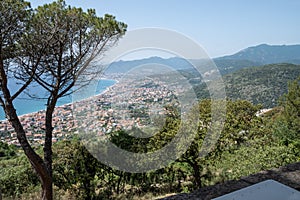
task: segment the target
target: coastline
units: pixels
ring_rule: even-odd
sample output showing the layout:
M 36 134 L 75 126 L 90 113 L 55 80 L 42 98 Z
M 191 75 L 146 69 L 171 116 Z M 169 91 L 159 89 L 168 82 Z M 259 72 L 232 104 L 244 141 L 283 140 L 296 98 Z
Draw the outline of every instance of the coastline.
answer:
M 93 95 L 84 99 L 81 99 L 79 102 L 81 101 L 90 100 L 96 97 L 98 97 L 105 94 L 105 93 L 109 92 L 112 87 L 116 84 L 120 82 L 119 81 L 114 79 L 104 78 L 102 78 L 97 81 L 100 82 L 102 80 L 109 81 L 113 81 L 114 83 L 106 88 L 106 89 L 97 94 L 96 94 Z M 41 113 L 45 112 L 47 110 L 43 109 L 45 110 L 40 110 L 32 112 L 19 115 L 17 116 L 20 118 L 24 118 L 28 117 Z M 72 106 L 72 105 L 74 102 L 72 99 L 71 102 L 62 104 L 63 105 L 56 106 L 55 109 L 60 108 L 64 108 L 68 106 Z M 8 121 L 7 120 L 4 115 L 4 119 L 0 119 L 0 123 L 4 122 Z M 95 92 L 95 93 L 97 92 L 97 88 Z

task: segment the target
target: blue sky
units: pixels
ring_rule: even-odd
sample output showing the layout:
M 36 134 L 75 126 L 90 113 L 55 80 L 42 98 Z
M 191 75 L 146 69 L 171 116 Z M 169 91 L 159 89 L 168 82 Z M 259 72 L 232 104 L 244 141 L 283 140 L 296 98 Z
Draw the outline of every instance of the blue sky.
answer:
M 88 8 L 95 8 L 99 17 L 106 13 L 115 15 L 119 21 L 122 21 L 128 24 L 128 30 L 133 30 L 138 28 L 151 27 L 167 28 L 183 34 L 194 40 L 204 48 L 210 57 L 214 57 L 231 54 L 247 47 L 257 45 L 262 43 L 273 44 L 300 44 L 300 0 L 253 0 L 249 1 L 237 0 L 188 0 L 184 1 L 180 0 L 65 0 L 69 4 L 77 7 Z M 30 0 L 33 7 L 51 2 L 51 0 Z

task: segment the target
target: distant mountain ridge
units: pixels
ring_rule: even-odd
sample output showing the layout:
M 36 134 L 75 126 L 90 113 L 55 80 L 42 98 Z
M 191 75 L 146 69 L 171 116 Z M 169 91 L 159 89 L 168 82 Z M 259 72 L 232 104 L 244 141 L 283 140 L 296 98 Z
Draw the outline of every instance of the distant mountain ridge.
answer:
M 254 62 L 257 62 L 263 65 L 266 64 L 281 63 L 285 63 L 300 64 L 300 45 L 276 45 L 260 44 L 260 45 L 249 47 L 236 53 L 232 55 L 216 58 L 216 60 L 246 60 Z
M 166 66 L 173 68 L 175 70 L 192 69 L 193 67 L 188 61 L 188 60 L 181 58 L 177 57 L 167 58 L 163 58 L 155 56 L 153 57 L 152 57 L 136 60 L 124 61 L 122 60 L 114 62 L 108 65 L 105 71 L 105 73 L 109 74 L 110 73 L 125 73 L 137 67 L 142 67 L 143 65 L 154 64 Z
M 245 68 L 249 67 L 267 65 L 265 64 L 283 63 L 300 64 L 300 45 L 273 45 L 261 44 L 253 47 L 249 47 L 236 53 L 232 55 L 225 56 L 212 59 L 218 68 L 221 74 L 224 75 Z M 105 73 L 125 73 L 129 71 L 134 68 L 149 64 L 158 64 L 168 66 L 176 70 L 180 70 L 193 69 L 193 66 L 189 62 L 190 60 L 183 58 L 175 57 L 169 58 L 153 57 L 141 59 L 126 61 L 118 61 L 114 62 L 107 66 Z

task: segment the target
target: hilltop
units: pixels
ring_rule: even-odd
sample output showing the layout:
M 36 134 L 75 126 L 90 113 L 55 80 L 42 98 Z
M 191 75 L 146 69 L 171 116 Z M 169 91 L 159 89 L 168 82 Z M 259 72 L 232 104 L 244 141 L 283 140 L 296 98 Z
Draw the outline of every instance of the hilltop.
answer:
M 218 60 L 245 60 L 258 63 L 264 64 L 283 63 L 287 63 L 300 64 L 300 45 L 276 45 L 260 44 L 260 45 L 249 47 L 238 52 L 232 55 L 222 57 L 215 59 Z

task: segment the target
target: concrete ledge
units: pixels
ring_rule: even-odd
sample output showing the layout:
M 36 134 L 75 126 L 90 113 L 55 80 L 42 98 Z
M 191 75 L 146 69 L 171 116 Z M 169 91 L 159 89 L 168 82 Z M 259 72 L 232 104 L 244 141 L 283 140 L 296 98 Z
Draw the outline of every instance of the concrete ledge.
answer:
M 191 193 L 187 194 L 184 193 L 176 195 L 161 199 L 162 200 L 182 200 L 186 199 L 199 200 L 207 200 L 221 196 L 232 192 L 252 185 L 269 179 L 272 179 L 290 187 L 300 191 L 300 162 L 275 169 L 264 171 L 245 177 L 243 177 L 239 180 L 233 180 L 207 187 L 201 188 Z

